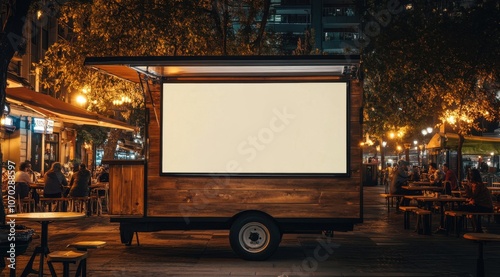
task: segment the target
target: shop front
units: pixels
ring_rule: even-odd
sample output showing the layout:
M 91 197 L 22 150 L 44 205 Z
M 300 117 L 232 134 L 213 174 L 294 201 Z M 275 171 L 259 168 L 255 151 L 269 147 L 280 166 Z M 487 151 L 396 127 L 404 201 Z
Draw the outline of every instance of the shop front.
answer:
M 9 160 L 18 164 L 25 161 L 30 161 L 34 171 L 42 173 L 48 170 L 53 162 L 60 162 L 64 164 L 76 159 L 83 160 L 82 158 L 92 157 L 93 150 L 91 147 L 78 145 L 76 139 L 76 126 L 83 125 L 92 125 L 120 129 L 127 131 L 134 131 L 134 127 L 122 122 L 99 115 L 56 99 L 44 94 L 33 91 L 27 88 L 7 88 L 7 100 L 9 111 L 2 116 L 2 141 L 1 145 L 2 161 Z M 86 159 L 88 163 L 92 163 Z

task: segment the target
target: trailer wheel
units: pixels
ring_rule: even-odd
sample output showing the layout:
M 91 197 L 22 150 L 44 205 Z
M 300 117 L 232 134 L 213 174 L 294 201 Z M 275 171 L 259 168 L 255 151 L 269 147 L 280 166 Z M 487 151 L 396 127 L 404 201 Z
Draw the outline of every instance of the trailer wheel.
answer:
M 244 259 L 249 260 L 267 260 L 277 249 L 281 239 L 281 233 L 278 227 L 272 219 L 266 216 L 260 214 L 252 213 L 253 214 L 242 215 L 232 224 L 229 236 L 231 246 L 234 252 Z

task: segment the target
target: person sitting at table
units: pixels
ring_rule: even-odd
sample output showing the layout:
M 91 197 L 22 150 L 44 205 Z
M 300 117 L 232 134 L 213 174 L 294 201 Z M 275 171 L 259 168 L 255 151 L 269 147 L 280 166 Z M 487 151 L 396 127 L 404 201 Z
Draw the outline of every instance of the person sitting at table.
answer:
M 411 178 L 411 181 L 417 182 L 420 181 L 420 170 L 418 166 L 413 166 Z
M 457 178 L 455 174 L 449 167 L 447 163 L 446 163 L 444 164 L 443 165 L 443 169 L 445 176 L 443 183 L 444 183 L 444 188 L 445 194 L 450 195 L 451 195 L 453 190 L 458 190 L 458 183 Z
M 15 179 L 14 177 L 15 185 L 15 191 L 14 195 L 16 198 L 22 198 L 20 199 L 27 197 L 29 194 L 30 189 L 30 185 L 34 184 L 28 172 L 31 170 L 31 165 L 28 163 L 24 162 L 20 164 L 19 169 L 15 174 Z
M 408 167 L 409 163 L 407 161 L 403 160 L 399 160 L 397 169 L 393 175 L 393 178 L 391 183 L 390 192 L 391 194 L 408 195 L 413 195 L 417 192 L 414 191 L 406 190 L 402 188 L 402 186 L 407 185 L 408 181 L 411 177 L 412 174 L 408 171 Z M 401 201 L 401 205 L 406 205 L 410 202 L 408 201 L 410 200 L 402 198 Z
M 89 196 L 89 188 L 91 184 L 91 173 L 90 171 L 86 169 L 86 165 L 84 164 L 80 164 L 79 169 L 79 170 L 72 175 L 70 182 L 70 190 L 68 195 L 71 197 L 84 197 Z
M 444 179 L 444 174 L 438 167 L 436 163 L 433 162 L 429 164 L 429 171 L 428 176 L 430 184 L 431 185 L 442 187 L 442 182 Z
M 467 178 L 467 183 L 465 186 L 465 194 L 467 199 L 467 203 L 465 205 L 461 205 L 458 209 L 464 211 L 484 213 L 493 212 L 493 203 L 491 193 L 488 188 L 484 185 L 479 169 L 472 168 L 469 172 Z M 481 221 L 477 219 L 477 222 L 473 222 L 475 229 L 478 233 L 482 231 L 481 225 Z
M 64 187 L 69 185 L 64 175 L 61 170 L 62 170 L 62 165 L 58 162 L 54 162 L 49 170 L 45 173 L 44 178 L 44 198 L 61 198 L 63 193 Z
M 101 171 L 97 177 L 97 181 L 100 182 L 109 182 L 109 173 L 106 167 L 102 167 L 102 169 Z

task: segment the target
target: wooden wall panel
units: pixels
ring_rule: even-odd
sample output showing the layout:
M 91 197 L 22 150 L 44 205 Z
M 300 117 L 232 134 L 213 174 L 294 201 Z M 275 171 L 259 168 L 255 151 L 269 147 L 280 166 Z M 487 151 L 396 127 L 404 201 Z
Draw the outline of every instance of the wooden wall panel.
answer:
M 110 198 L 109 209 L 109 215 L 144 215 L 144 163 L 132 164 L 122 164 L 124 161 L 109 162 L 111 161 L 103 161 L 103 163 L 109 164 L 110 181 L 109 194 Z

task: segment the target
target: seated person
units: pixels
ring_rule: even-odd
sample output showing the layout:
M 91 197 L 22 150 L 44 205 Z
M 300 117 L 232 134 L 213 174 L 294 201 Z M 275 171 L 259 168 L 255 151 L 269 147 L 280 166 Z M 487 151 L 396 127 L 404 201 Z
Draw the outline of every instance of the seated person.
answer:
M 402 186 L 407 185 L 408 180 L 410 179 L 412 174 L 408 172 L 408 167 L 409 163 L 403 160 L 399 160 L 401 161 L 398 161 L 398 167 L 397 171 L 393 174 L 393 178 L 391 183 L 390 192 L 392 194 L 410 195 L 414 195 L 419 192 L 402 189 Z M 402 199 L 402 205 L 406 205 L 410 203 L 408 199 Z
M 453 190 L 457 190 L 459 189 L 458 185 L 458 181 L 456 176 L 454 172 L 450 169 L 447 163 L 446 163 L 444 164 L 443 165 L 443 170 L 445 174 L 445 177 L 443 182 L 445 187 L 444 189 L 446 194 L 451 195 Z
M 109 174 L 106 169 L 103 169 L 103 170 L 99 175 L 97 178 L 98 182 L 109 182 Z
M 484 213 L 493 212 L 493 203 L 491 194 L 487 187 L 484 184 L 482 180 L 481 175 L 478 169 L 473 168 L 469 172 L 467 178 L 467 184 L 465 187 L 465 193 L 468 200 L 467 204 L 459 207 L 459 210 Z M 482 230 L 480 220 L 472 223 L 475 225 L 475 230 L 479 232 Z
M 480 173 L 478 169 L 473 168 L 469 172 L 467 178 L 467 184 L 465 187 L 465 194 L 468 199 L 468 204 L 464 206 L 465 210 L 476 212 L 493 212 L 493 203 L 491 193 L 487 187 L 483 183 Z
M 30 189 L 30 185 L 33 184 L 33 183 L 28 172 L 31 170 L 31 165 L 28 163 L 24 162 L 20 164 L 19 168 L 20 169 L 16 172 L 14 182 L 15 180 L 15 192 L 14 196 L 17 198 L 23 198 L 28 197 Z
M 89 196 L 89 188 L 91 184 L 91 175 L 90 171 L 86 169 L 86 165 L 84 164 L 80 164 L 79 169 L 79 170 L 72 175 L 70 182 L 70 190 L 68 195 L 71 197 L 85 197 Z
M 64 187 L 68 185 L 68 183 L 62 171 L 62 165 L 58 162 L 54 162 L 50 170 L 45 173 L 44 180 L 45 185 L 44 188 L 44 197 L 49 198 L 58 198 L 62 197 L 63 193 Z
M 431 185 L 436 186 L 442 187 L 442 183 L 444 179 L 444 174 L 438 167 L 436 163 L 433 162 L 429 164 L 429 170 L 428 177 L 431 184 Z

